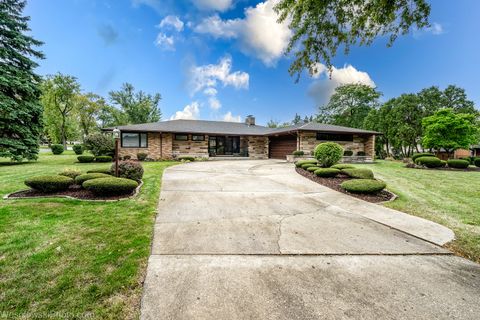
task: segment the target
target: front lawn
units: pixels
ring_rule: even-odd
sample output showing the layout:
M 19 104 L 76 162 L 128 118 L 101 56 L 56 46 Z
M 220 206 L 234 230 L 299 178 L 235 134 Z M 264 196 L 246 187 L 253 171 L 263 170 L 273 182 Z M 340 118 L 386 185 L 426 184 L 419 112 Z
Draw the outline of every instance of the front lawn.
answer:
M 379 161 L 375 164 L 363 165 L 354 165 L 360 167 L 367 167 L 373 170 L 376 177 L 388 183 L 388 189 L 396 193 L 400 198 L 385 205 L 389 207 L 434 221 L 450 228 L 454 231 L 457 239 L 448 246 L 456 252 L 472 260 L 480 262 L 480 172 L 474 172 L 439 170 L 430 170 L 405 168 L 405 164 L 400 162 L 384 161 Z
M 0 201 L 0 315 L 15 318 L 20 315 L 26 318 L 42 317 L 47 318 L 62 318 L 129 319 L 138 318 L 143 276 L 150 251 L 154 220 L 163 170 L 175 162 L 144 162 L 144 184 L 138 198 L 116 202 L 102 203 L 65 199 L 29 199 Z M 0 196 L 27 187 L 22 183 L 29 176 L 58 173 L 64 168 L 77 168 L 83 171 L 94 168 L 108 168 L 110 163 L 75 163 L 76 157 L 71 150 L 61 155 L 54 156 L 49 153 L 41 153 L 37 162 L 8 165 L 7 159 L 0 159 Z

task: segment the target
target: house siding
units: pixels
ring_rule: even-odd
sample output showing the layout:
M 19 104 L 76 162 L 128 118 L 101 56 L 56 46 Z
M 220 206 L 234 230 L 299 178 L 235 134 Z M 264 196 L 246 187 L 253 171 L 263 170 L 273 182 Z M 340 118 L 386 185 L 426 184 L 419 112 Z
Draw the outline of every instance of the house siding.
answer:
M 254 159 L 267 159 L 268 157 L 268 137 L 260 136 L 248 136 L 248 150 L 249 158 Z
M 365 152 L 367 156 L 373 157 L 375 148 L 375 135 L 366 136 L 353 135 L 353 141 L 334 141 L 339 144 L 346 150 L 352 150 L 355 156 L 359 152 Z M 312 153 L 318 144 L 326 141 L 317 140 L 317 132 L 311 131 L 300 131 L 298 134 L 298 149 L 303 151 L 307 155 Z
M 204 141 L 192 141 L 192 134 L 189 134 L 188 141 L 173 140 L 172 145 L 172 156 L 175 158 L 181 156 L 188 156 L 199 157 L 204 158 L 209 156 L 208 151 L 208 135 L 204 135 L 205 137 Z

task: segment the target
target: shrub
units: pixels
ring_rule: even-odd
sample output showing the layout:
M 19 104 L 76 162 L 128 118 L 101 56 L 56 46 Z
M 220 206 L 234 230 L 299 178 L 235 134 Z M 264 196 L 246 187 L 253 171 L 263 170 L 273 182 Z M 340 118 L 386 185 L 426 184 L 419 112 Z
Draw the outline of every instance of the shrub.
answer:
M 97 169 L 92 169 L 87 171 L 87 173 L 101 173 L 111 175 L 113 174 L 112 170 L 109 168 L 99 168 Z
M 317 164 L 309 163 L 304 163 L 306 164 L 302 164 L 301 167 L 301 168 L 306 170 L 310 167 L 318 167 Z
M 366 156 L 366 153 L 363 151 L 358 151 L 357 154 L 357 156 Z
M 94 161 L 95 157 L 93 156 L 85 155 L 81 155 L 83 156 L 78 156 L 77 159 L 80 163 L 89 163 Z
M 296 167 L 300 167 L 304 164 L 308 163 L 317 165 L 317 160 L 310 159 L 312 160 L 306 159 L 308 160 L 300 160 L 296 162 L 295 161 L 295 165 Z
M 86 173 L 88 174 L 83 174 L 76 177 L 75 179 L 75 183 L 81 185 L 83 184 L 83 182 L 94 179 L 109 177 L 109 175 L 102 173 Z
M 125 155 L 123 158 L 123 160 L 130 160 L 131 158 L 131 156 L 129 155 Z
M 47 175 L 45 176 L 39 176 L 26 179 L 24 183 L 31 188 L 37 190 L 41 192 L 47 193 L 60 191 L 68 189 L 68 187 L 74 183 L 74 181 L 72 178 L 61 175 Z
M 331 168 L 320 168 L 314 171 L 315 175 L 319 176 L 320 177 L 334 177 L 340 173 L 341 172 L 339 169 Z
M 315 148 L 315 157 L 318 161 L 323 167 L 329 167 L 339 162 L 343 155 L 343 148 L 339 144 L 332 142 L 327 142 L 321 143 Z
M 462 169 L 468 168 L 468 167 L 470 164 L 470 162 L 466 160 L 454 159 L 449 159 L 447 162 L 448 167 Z
M 112 157 L 110 156 L 97 156 L 96 158 L 95 156 L 95 161 L 98 162 L 112 162 Z
M 435 168 L 440 167 L 442 163 L 440 159 L 434 156 L 426 156 L 422 157 L 416 158 L 415 163 L 419 165 L 425 166 L 429 168 Z
M 302 156 L 304 155 L 304 151 L 300 150 L 297 150 L 292 153 L 294 156 Z
M 54 155 L 58 155 L 63 153 L 64 152 L 64 148 L 62 144 L 52 144 L 51 146 L 51 150 Z
M 315 170 L 320 169 L 318 166 L 314 165 L 315 166 L 311 166 L 306 169 L 307 171 L 312 172 L 317 171 Z
M 347 169 L 352 169 L 356 168 L 352 165 L 348 164 L 338 164 L 331 166 L 331 168 L 340 169 L 338 170 Z
M 60 175 L 72 178 L 73 179 L 75 179 L 75 177 L 80 175 L 83 173 L 80 170 L 76 169 L 67 168 L 58 174 Z
M 353 168 L 351 169 L 342 169 L 341 172 L 347 175 L 352 178 L 357 179 L 373 179 L 374 177 L 373 171 L 369 169 L 363 168 Z
M 440 163 L 439 167 L 446 167 L 447 165 L 447 161 L 443 160 L 441 160 L 441 165 Z
M 89 135 L 85 140 L 85 148 L 90 151 L 96 156 L 100 156 L 105 155 L 114 156 L 114 139 L 110 135 L 98 133 L 97 134 Z
M 135 181 L 130 179 L 111 177 L 106 177 L 85 181 L 82 185 L 82 187 L 88 190 L 97 195 L 115 195 L 132 193 L 136 189 L 139 184 Z
M 72 146 L 74 153 L 75 151 L 75 154 L 79 155 L 83 154 L 84 150 L 84 149 L 83 145 L 79 144 L 75 144 L 74 146 L 73 144 L 73 148 Z
M 474 163 L 476 167 L 480 167 L 480 158 L 476 158 L 474 161 Z
M 147 153 L 139 152 L 141 153 L 137 153 L 137 158 L 139 161 L 143 161 L 147 158 L 148 154 Z
M 353 156 L 353 151 L 351 150 L 345 150 L 344 152 L 344 156 Z
M 415 153 L 411 158 L 413 162 L 416 162 L 416 159 L 422 157 L 435 157 L 435 155 L 431 153 Z
M 142 166 L 141 163 L 132 161 L 123 161 L 119 163 L 118 172 L 120 177 L 137 181 L 139 181 L 142 179 L 144 171 Z M 116 171 L 115 170 L 115 164 L 113 164 L 111 168 L 112 172 Z
M 384 189 L 386 186 L 385 182 L 377 180 L 369 179 L 354 179 L 343 182 L 340 186 L 347 191 L 354 193 L 376 193 Z
M 177 159 L 177 160 L 182 161 L 195 161 L 195 158 L 192 156 L 179 156 Z

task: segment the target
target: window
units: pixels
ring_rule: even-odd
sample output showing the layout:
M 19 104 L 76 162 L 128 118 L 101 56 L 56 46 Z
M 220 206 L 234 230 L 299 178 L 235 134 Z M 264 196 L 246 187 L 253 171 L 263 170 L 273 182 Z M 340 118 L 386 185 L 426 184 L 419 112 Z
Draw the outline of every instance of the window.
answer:
M 125 148 L 148 148 L 147 135 L 146 133 L 138 133 L 122 132 L 121 139 L 121 146 Z
M 175 134 L 175 140 L 184 141 L 188 141 L 188 134 Z
M 192 135 L 192 141 L 205 141 L 205 136 L 203 135 Z
M 353 135 L 351 134 L 337 134 L 325 133 L 317 132 L 316 138 L 318 139 L 316 140 L 329 141 L 353 141 Z

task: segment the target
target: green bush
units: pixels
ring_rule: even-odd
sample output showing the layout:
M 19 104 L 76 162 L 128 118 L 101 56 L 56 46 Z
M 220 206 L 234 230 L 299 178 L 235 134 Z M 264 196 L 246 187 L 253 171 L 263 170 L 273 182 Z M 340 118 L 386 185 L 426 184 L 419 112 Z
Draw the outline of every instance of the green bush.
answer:
M 429 168 L 436 168 L 441 166 L 442 164 L 441 160 L 438 158 L 434 156 L 426 156 L 422 157 L 416 158 L 415 163 L 419 165 L 425 166 Z
M 301 168 L 306 170 L 310 167 L 318 167 L 317 164 L 307 163 L 304 164 L 303 165 L 302 163 Z
M 182 161 L 195 161 L 195 158 L 192 156 L 179 156 L 177 159 L 177 160 Z
M 84 150 L 84 149 L 83 145 L 79 144 L 75 144 L 74 146 L 73 144 L 73 148 L 72 146 L 74 153 L 75 151 L 75 154 L 79 155 L 83 154 Z
M 31 188 L 37 190 L 41 192 L 48 193 L 66 190 L 71 185 L 75 182 L 72 178 L 61 175 L 46 175 L 44 176 L 39 176 L 26 179 L 24 183 Z
M 416 162 L 416 159 L 422 157 L 435 157 L 435 155 L 431 153 L 417 153 L 413 154 L 411 158 L 413 162 Z
M 77 169 L 73 169 L 67 168 L 58 174 L 60 175 L 72 178 L 73 179 L 75 179 L 75 177 L 80 175 L 83 173 L 79 170 Z
M 342 169 L 341 172 L 347 175 L 352 178 L 357 179 L 373 179 L 374 177 L 373 171 L 369 169 L 363 168 L 353 168 L 351 169 Z
M 143 161 L 147 158 L 148 154 L 147 153 L 139 152 L 141 153 L 137 153 L 137 158 L 139 161 Z
M 308 167 L 306 170 L 310 172 L 314 172 L 315 170 L 320 169 L 318 166 L 314 165 L 315 166 Z
M 96 162 L 112 162 L 112 157 L 110 156 L 96 156 L 95 159 Z
M 363 151 L 358 151 L 357 154 L 357 156 L 363 156 L 361 157 L 366 156 L 366 153 Z
M 339 162 L 342 158 L 344 152 L 343 147 L 336 143 L 332 142 L 321 143 L 315 147 L 315 157 L 321 165 L 323 167 L 330 167 L 335 164 Z
M 131 156 L 130 155 L 126 155 L 123 157 L 123 160 L 127 161 L 125 160 L 130 160 L 131 158 Z M 121 156 L 119 159 L 122 160 Z
M 353 156 L 353 151 L 351 150 L 345 150 L 344 152 L 344 156 Z
M 367 194 L 376 193 L 384 189 L 386 186 L 385 182 L 377 180 L 369 179 L 354 179 L 343 182 L 340 186 L 347 191 L 354 193 L 365 193 Z
M 142 166 L 140 162 L 130 161 L 123 161 L 119 163 L 119 177 L 120 177 L 137 181 L 139 181 L 142 179 L 144 171 Z M 115 164 L 113 164 L 111 168 L 112 172 L 116 171 L 115 170 Z
M 86 155 L 80 155 L 82 156 L 78 156 L 77 159 L 80 163 L 88 163 L 93 162 L 95 158 L 94 156 Z
M 307 160 L 300 160 L 296 162 L 295 161 L 295 165 L 296 167 L 300 167 L 304 164 L 308 164 L 306 163 L 317 165 L 317 160 L 309 159 L 305 159 Z
M 91 151 L 93 155 L 98 156 L 106 155 L 113 156 L 114 154 L 114 140 L 111 135 L 98 133 L 97 134 L 89 135 L 85 140 L 85 148 Z
M 88 174 L 83 174 L 76 177 L 75 179 L 75 183 L 81 185 L 83 184 L 83 182 L 93 179 L 103 178 L 105 177 L 109 177 L 109 175 L 108 174 L 100 173 L 86 173 Z
M 476 158 L 474 161 L 474 165 L 477 167 L 480 167 L 480 158 Z
M 440 163 L 439 167 L 446 167 L 447 165 L 447 161 L 443 160 L 441 160 L 441 165 Z
M 304 155 L 304 151 L 300 150 L 297 150 L 292 153 L 294 156 L 302 156 Z
M 331 168 L 340 169 L 338 170 L 347 169 L 352 169 L 356 168 L 352 165 L 348 164 L 338 164 L 331 166 Z
M 133 192 L 137 188 L 138 184 L 136 181 L 130 179 L 111 177 L 106 177 L 85 181 L 81 186 L 97 195 L 103 196 L 104 195 L 113 195 L 128 194 Z
M 319 176 L 320 177 L 334 177 L 340 173 L 341 172 L 339 169 L 333 168 L 320 168 L 314 171 L 315 175 Z
M 101 173 L 105 174 L 112 175 L 113 173 L 111 169 L 112 168 L 100 168 L 96 169 L 92 169 L 87 171 L 87 173 Z
M 448 167 L 453 168 L 463 169 L 468 168 L 468 167 L 470 164 L 470 162 L 466 160 L 454 159 L 449 159 L 447 162 Z
M 51 150 L 54 155 L 58 155 L 63 153 L 64 152 L 64 148 L 62 144 L 52 144 L 51 146 Z

